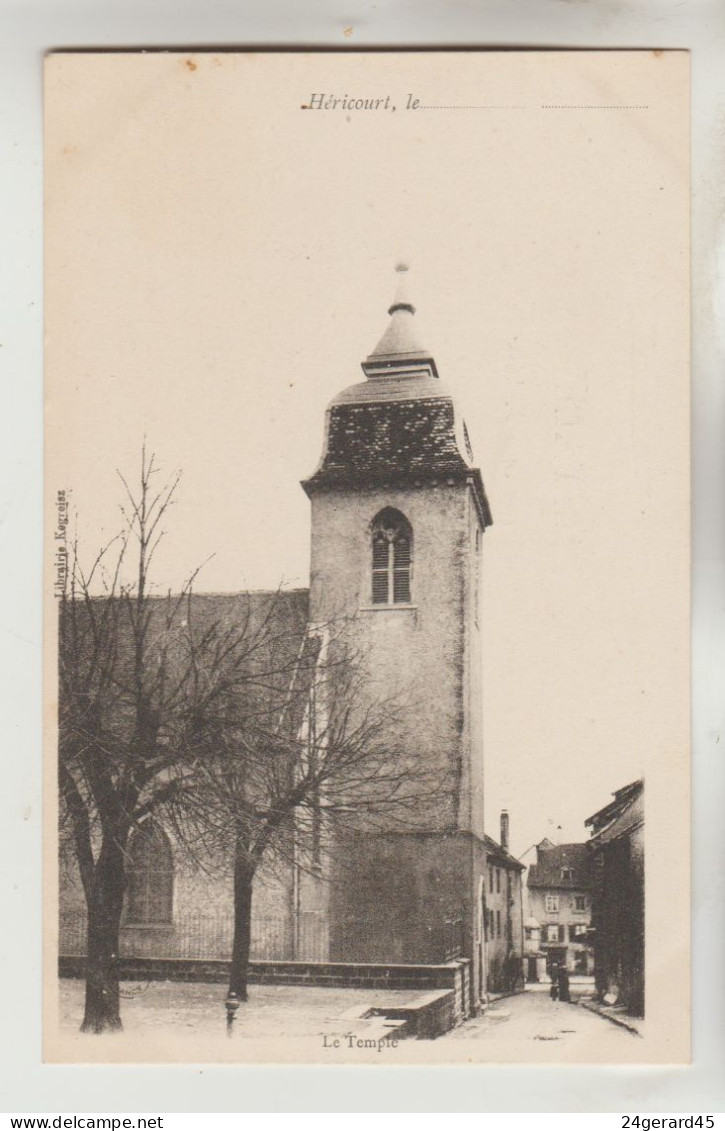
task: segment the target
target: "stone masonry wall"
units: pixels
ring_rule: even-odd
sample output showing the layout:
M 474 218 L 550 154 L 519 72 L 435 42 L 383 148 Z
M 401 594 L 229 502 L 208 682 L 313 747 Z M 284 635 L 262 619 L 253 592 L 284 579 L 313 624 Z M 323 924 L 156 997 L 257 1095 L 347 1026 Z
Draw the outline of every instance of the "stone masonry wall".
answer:
M 200 871 L 189 866 L 172 841 L 172 851 L 175 867 L 173 893 L 173 919 L 170 924 L 134 925 L 123 918 L 120 941 L 121 954 L 129 956 L 167 958 L 227 958 L 231 954 L 233 895 L 231 876 L 219 870 Z M 283 864 L 261 868 L 254 890 L 252 944 L 253 956 L 261 958 L 295 959 L 295 942 L 308 940 L 311 957 L 326 957 L 326 923 L 318 925 L 310 916 L 301 925 L 294 922 L 292 865 Z M 82 953 L 86 916 L 85 901 L 77 870 L 71 861 L 64 861 L 61 871 L 60 895 L 61 953 Z
M 310 612 L 313 623 L 354 616 L 353 636 L 368 671 L 370 694 L 382 699 L 395 695 L 405 704 L 406 720 L 398 737 L 410 767 L 437 774 L 443 791 L 432 806 L 419 810 L 420 823 L 429 829 L 470 828 L 473 822 L 470 756 L 472 717 L 481 711 L 480 686 L 475 694 L 465 665 L 466 617 L 470 610 L 470 587 L 475 551 L 470 523 L 469 488 L 464 484 L 442 484 L 405 488 L 316 491 L 312 499 L 312 546 Z M 394 507 L 403 513 L 413 528 L 413 557 L 410 605 L 373 606 L 371 600 L 371 524 L 384 507 Z M 476 780 L 476 813 L 482 785 Z

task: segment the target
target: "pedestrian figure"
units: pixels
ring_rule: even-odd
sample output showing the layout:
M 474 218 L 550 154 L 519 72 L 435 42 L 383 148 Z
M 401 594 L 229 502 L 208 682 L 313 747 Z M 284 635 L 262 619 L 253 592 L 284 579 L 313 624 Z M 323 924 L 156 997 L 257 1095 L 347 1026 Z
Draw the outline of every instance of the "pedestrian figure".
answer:
M 571 1002 L 570 993 L 569 974 L 566 966 L 562 964 L 558 969 L 557 975 L 558 981 L 558 995 L 560 1001 L 567 1002 Z
M 559 995 L 558 972 L 558 967 L 554 964 L 551 968 L 551 975 L 550 996 L 552 1000 L 557 1000 Z
M 521 975 L 521 970 L 520 961 L 513 952 L 506 959 L 504 964 L 506 989 L 510 993 L 514 993 L 518 988 Z

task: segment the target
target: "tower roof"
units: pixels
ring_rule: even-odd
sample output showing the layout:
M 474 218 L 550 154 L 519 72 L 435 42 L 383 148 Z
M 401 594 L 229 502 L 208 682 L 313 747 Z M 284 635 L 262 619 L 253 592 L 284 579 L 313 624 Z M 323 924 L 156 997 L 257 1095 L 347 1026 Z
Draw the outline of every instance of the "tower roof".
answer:
M 378 484 L 471 481 L 483 526 L 492 522 L 479 470 L 475 466 L 466 430 L 450 394 L 439 379 L 435 361 L 430 352 L 422 346 L 415 318 L 416 310 L 408 295 L 408 267 L 402 263 L 396 267 L 397 289 L 388 313 L 391 320 L 373 352 L 361 364 L 366 379 L 343 390 L 333 399 L 327 411 L 324 452 L 315 473 L 302 484 L 308 493 L 316 488 L 349 485 L 364 487 Z
M 439 380 L 435 361 L 429 350 L 423 347 L 416 319 L 416 309 L 409 297 L 408 266 L 401 263 L 396 266 L 397 284 L 394 298 L 388 310 L 390 322 L 375 348 L 361 364 L 366 380 L 348 387 L 334 398 L 332 405 L 435 398 L 450 399 L 450 395 Z
M 400 263 L 396 267 L 398 282 L 395 297 L 388 310 L 391 320 L 378 344 L 363 364 L 363 370 L 367 373 L 368 369 L 376 370 L 382 365 L 391 368 L 406 360 L 421 359 L 432 360 L 428 351 L 420 344 L 415 319 L 416 308 L 409 299 L 407 274 L 409 270 L 408 265 Z

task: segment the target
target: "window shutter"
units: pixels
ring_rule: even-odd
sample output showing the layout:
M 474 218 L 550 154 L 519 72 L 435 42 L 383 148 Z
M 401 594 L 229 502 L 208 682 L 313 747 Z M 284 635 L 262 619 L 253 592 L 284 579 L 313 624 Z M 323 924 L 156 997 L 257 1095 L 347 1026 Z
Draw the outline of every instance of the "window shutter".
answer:
M 388 581 L 387 572 L 373 571 L 372 600 L 373 604 L 388 604 Z
M 410 569 L 410 541 L 406 536 L 402 535 L 396 539 L 394 546 L 394 563 L 396 569 Z
M 377 518 L 373 529 L 372 548 L 372 604 L 409 603 L 411 599 L 410 585 L 412 550 L 412 542 L 410 526 L 404 516 L 391 508 L 386 508 Z
M 393 588 L 393 599 L 394 603 L 410 603 L 410 579 L 408 570 L 396 570 L 394 571 Z
M 373 536 L 372 557 L 372 603 L 377 604 L 384 604 L 388 602 L 388 572 L 389 544 L 383 533 L 378 533 Z
M 388 562 L 388 541 L 382 533 L 379 533 L 374 536 L 373 543 L 373 570 L 387 570 Z
M 394 564 L 393 599 L 395 603 L 408 603 L 410 599 L 410 541 L 406 536 L 400 535 L 393 544 Z
M 558 940 L 560 942 L 566 942 L 565 933 L 565 925 L 559 925 Z

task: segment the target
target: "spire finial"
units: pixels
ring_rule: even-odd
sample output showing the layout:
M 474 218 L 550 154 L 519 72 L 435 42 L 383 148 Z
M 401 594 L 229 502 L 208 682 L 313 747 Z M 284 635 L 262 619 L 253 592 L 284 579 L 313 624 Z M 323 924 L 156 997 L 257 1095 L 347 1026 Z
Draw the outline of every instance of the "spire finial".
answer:
M 407 292 L 408 263 L 400 261 L 395 264 L 397 286 L 392 305 L 388 309 L 390 320 L 388 327 L 376 347 L 363 364 L 363 369 L 367 377 L 375 377 L 399 375 L 403 372 L 410 376 L 410 365 L 418 366 L 418 362 L 424 362 L 434 370 L 434 364 L 428 351 L 423 348 L 417 338 L 416 325 L 414 320 L 415 308 L 409 299 Z M 437 377 L 437 372 L 432 372 L 433 377 Z
M 405 277 L 410 269 L 408 264 L 400 260 L 395 266 L 395 271 L 398 276 L 398 284 L 395 297 L 393 303 L 388 309 L 388 313 L 392 315 L 397 311 L 406 311 L 412 315 L 415 315 L 415 308 L 409 300 L 407 293 L 406 281 Z

